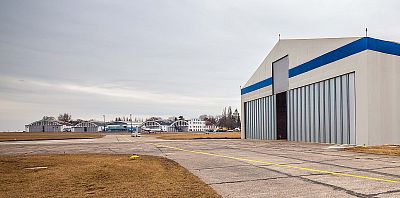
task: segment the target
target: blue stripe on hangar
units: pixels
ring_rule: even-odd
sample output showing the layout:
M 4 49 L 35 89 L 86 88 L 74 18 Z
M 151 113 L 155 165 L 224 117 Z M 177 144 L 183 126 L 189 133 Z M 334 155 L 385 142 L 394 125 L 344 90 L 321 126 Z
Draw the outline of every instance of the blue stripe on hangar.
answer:
M 398 43 L 376 39 L 368 37 L 364 37 L 343 46 L 332 51 L 322 55 L 307 62 L 293 68 L 289 70 L 289 78 L 297 76 L 312 70 L 323 66 L 336 61 L 366 50 L 371 50 L 387 54 L 395 55 L 400 57 L 400 44 Z M 241 95 L 243 95 L 262 88 L 272 85 L 272 77 L 269 78 L 249 86 L 241 89 Z
M 365 38 L 368 38 L 367 47 L 367 49 L 383 53 L 388 54 L 399 56 L 400 56 L 400 44 L 395 42 L 381 40 L 367 37 Z
M 262 88 L 265 87 L 272 85 L 272 77 L 266 79 L 262 81 L 261 81 L 249 86 L 242 89 L 241 90 L 241 95 L 257 90 Z

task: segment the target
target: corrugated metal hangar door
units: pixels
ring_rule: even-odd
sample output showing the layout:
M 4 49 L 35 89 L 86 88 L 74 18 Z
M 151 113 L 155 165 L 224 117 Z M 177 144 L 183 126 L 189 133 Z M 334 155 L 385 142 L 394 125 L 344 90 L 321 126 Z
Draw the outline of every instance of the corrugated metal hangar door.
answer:
M 341 144 L 355 144 L 355 77 L 354 73 L 348 74 L 298 88 L 287 91 L 288 105 L 288 140 L 295 141 L 315 142 Z
M 276 126 L 275 119 L 276 121 L 275 106 L 275 96 L 269 96 L 246 102 L 245 105 L 245 139 L 255 139 L 272 140 L 276 140 Z

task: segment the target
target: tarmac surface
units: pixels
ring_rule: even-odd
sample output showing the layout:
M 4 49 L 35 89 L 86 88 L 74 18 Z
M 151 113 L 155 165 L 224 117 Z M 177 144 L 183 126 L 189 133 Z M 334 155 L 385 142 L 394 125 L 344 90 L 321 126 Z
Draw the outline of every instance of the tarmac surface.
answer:
M 163 156 L 176 161 L 193 173 L 224 197 L 400 197 L 400 157 L 355 153 L 332 149 L 331 145 L 281 141 L 218 140 L 161 140 L 150 137 L 143 137 L 135 138 L 128 135 L 108 135 L 100 139 L 66 140 L 20 141 L 0 142 L 0 154 L 4 155 L 72 153 L 101 153 L 140 154 Z

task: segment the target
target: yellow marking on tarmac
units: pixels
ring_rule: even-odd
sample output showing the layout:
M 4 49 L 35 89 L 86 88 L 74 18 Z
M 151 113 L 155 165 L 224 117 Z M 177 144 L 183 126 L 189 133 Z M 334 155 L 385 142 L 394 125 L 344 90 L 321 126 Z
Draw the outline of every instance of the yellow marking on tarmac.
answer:
M 400 180 L 392 180 L 388 179 L 380 178 L 365 176 L 351 174 L 336 172 L 324 170 L 320 170 L 311 168 L 306 168 L 298 166 L 283 164 L 281 164 L 270 162 L 265 161 L 248 159 L 239 157 L 228 156 L 226 155 L 216 154 L 198 151 L 189 150 L 176 147 L 169 146 L 153 143 L 148 143 L 151 144 L 161 147 L 169 148 L 186 152 L 205 155 L 219 157 L 230 159 L 247 162 L 264 164 L 269 165 L 288 168 L 290 169 L 294 169 L 306 171 L 322 173 L 340 176 L 356 178 L 370 180 L 385 182 L 394 183 L 400 184 Z

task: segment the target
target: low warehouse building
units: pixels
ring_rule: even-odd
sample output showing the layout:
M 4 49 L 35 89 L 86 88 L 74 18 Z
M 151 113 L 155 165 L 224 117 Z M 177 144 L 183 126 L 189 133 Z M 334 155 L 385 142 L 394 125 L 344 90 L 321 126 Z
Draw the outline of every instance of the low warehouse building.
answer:
M 241 90 L 241 108 L 243 117 L 242 122 L 242 139 L 262 139 L 269 140 L 286 139 L 290 141 L 298 141 L 340 144 L 363 145 L 400 144 L 400 44 L 395 42 L 381 40 L 368 37 L 360 38 L 304 39 L 289 39 L 279 40 L 275 46 Z
M 105 131 L 108 132 L 133 132 L 140 131 L 140 127 L 142 126 L 142 123 L 137 122 L 123 121 L 117 121 L 108 123 L 107 124 Z
M 103 130 L 103 126 L 102 126 L 97 123 L 89 121 L 84 121 L 72 127 L 72 131 L 75 132 L 98 132 Z
M 49 120 L 41 119 L 43 120 L 36 121 L 25 126 L 27 132 L 62 132 L 65 127 L 67 127 L 68 126 L 60 122 L 53 120 Z
M 189 128 L 189 124 L 188 121 L 184 120 L 178 120 L 174 121 L 170 120 L 148 120 L 143 123 L 142 128 L 144 131 L 159 132 L 187 132 Z

